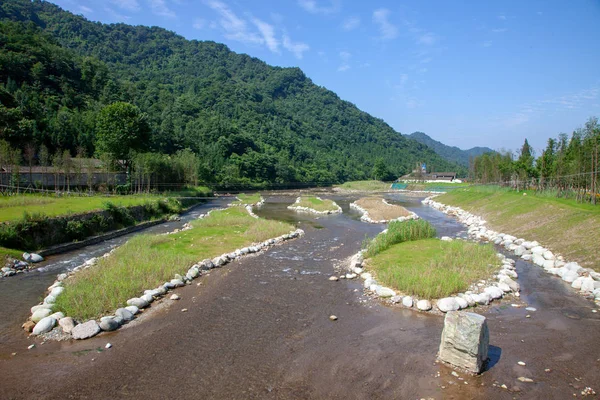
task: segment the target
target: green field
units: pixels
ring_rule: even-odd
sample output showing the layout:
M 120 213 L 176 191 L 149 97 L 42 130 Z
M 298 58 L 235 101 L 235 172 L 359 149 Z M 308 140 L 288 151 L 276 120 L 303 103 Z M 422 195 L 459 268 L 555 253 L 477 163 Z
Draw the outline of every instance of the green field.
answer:
M 0 197 L 0 222 L 15 221 L 23 218 L 25 212 L 29 214 L 42 214 L 49 217 L 63 215 L 83 213 L 103 209 L 103 205 L 108 202 L 118 206 L 134 206 L 143 204 L 149 201 L 158 200 L 165 197 L 150 195 L 108 196 L 95 196 L 83 197 L 67 196 L 63 197 L 30 195 L 16 195 L 14 196 Z
M 373 271 L 379 283 L 409 295 L 413 295 L 427 299 L 435 299 L 466 291 L 470 284 L 489 277 L 497 268 L 498 259 L 493 246 L 455 240 L 451 242 L 447 242 L 436 239 L 422 239 L 424 240 L 408 241 L 393 245 L 367 260 L 368 270 Z
M 344 184 L 336 186 L 336 188 L 347 190 L 360 191 L 385 191 L 390 190 L 390 184 L 381 181 L 373 180 L 367 180 L 365 181 L 355 181 L 345 182 Z
M 472 187 L 458 190 L 439 196 L 435 200 L 445 204 L 457 206 L 482 217 L 488 222 L 488 227 L 494 230 L 530 240 L 536 240 L 556 253 L 562 254 L 568 260 L 577 261 L 586 266 L 600 271 L 600 206 L 578 203 L 574 200 L 535 195 L 533 191 L 520 192 L 494 187 Z
M 319 199 L 314 196 L 302 196 L 300 202 L 292 205 L 297 206 L 310 208 L 316 211 L 322 212 L 329 211 L 336 211 L 337 207 L 335 206 L 333 201 L 327 199 L 323 200 Z
M 190 266 L 203 259 L 210 258 L 274 237 L 288 233 L 294 229 L 292 225 L 276 221 L 252 218 L 244 209 L 234 207 L 226 210 L 212 212 L 209 217 L 194 222 L 192 229 L 169 235 L 142 235 L 136 236 L 120 247 L 110 257 L 101 259 L 96 266 L 82 271 L 65 282 L 65 292 L 57 299 L 57 309 L 74 318 L 83 320 L 109 314 L 118 308 L 124 306 L 127 299 L 141 295 L 145 289 L 152 289 L 172 279 L 175 273 L 184 275 Z

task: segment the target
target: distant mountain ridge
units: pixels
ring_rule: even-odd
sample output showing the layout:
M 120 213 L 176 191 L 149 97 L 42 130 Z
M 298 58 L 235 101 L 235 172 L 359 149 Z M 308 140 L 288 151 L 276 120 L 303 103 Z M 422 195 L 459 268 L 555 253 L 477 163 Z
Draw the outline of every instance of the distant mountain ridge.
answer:
M 436 153 L 448 161 L 457 163 L 461 165 L 468 166 L 470 157 L 475 157 L 490 152 L 495 152 L 491 148 L 485 147 L 474 147 L 467 150 L 463 150 L 455 146 L 449 146 L 433 139 L 425 133 L 418 131 L 405 136 L 431 148 Z

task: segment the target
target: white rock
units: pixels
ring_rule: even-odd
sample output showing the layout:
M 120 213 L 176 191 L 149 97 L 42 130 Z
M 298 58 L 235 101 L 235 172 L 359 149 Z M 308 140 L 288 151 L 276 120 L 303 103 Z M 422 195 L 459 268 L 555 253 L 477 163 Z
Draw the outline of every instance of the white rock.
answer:
M 573 288 L 578 290 L 581 289 L 582 284 L 584 277 L 578 277 L 573 281 L 571 285 Z
M 518 292 L 520 290 L 520 286 L 519 283 L 516 282 L 510 278 L 506 276 L 502 276 L 499 281 L 509 286 L 510 290 L 514 292 Z
M 115 316 L 119 317 L 123 319 L 123 321 L 130 321 L 134 319 L 134 315 L 131 311 L 126 308 L 120 308 L 115 311 Z
M 141 296 L 140 299 L 144 300 L 149 303 L 153 302 L 154 300 L 154 299 L 153 295 L 149 294 L 145 294 Z
M 59 321 L 65 317 L 64 313 L 62 312 L 56 312 L 51 315 L 50 316 L 54 318 L 58 321 Z
M 538 255 L 542 256 L 546 249 L 538 245 L 538 246 L 531 248 L 532 254 L 537 255 Z
M 377 287 L 375 291 L 378 296 L 383 298 L 392 297 L 396 295 L 396 292 L 393 290 L 389 288 L 377 285 Z
M 180 296 L 176 294 L 172 294 L 170 297 L 170 300 L 179 300 L 180 298 Z
M 560 277 L 566 282 L 571 283 L 576 280 L 579 276 L 580 275 L 576 272 L 572 270 L 568 270 Z
M 466 299 L 458 296 L 456 298 L 455 296 L 455 301 L 456 301 L 459 307 L 459 309 L 464 309 L 469 307 L 469 304 Z
M 422 300 L 417 301 L 417 309 L 421 310 L 422 311 L 428 311 L 432 309 L 432 305 L 430 301 L 424 299 Z
M 33 322 L 37 323 L 44 318 L 48 317 L 52 314 L 52 310 L 48 308 L 41 308 L 36 310 L 33 314 L 31 318 Z
M 580 289 L 583 292 L 592 292 L 595 290 L 594 281 L 593 279 L 589 277 L 585 277 L 582 281 L 582 283 Z
M 124 308 L 134 315 L 138 314 L 139 312 L 139 308 L 137 306 L 131 305 Z
M 438 300 L 436 305 L 440 311 L 445 312 L 451 311 L 455 311 L 459 310 L 460 307 L 455 297 L 446 297 L 448 298 L 443 298 Z
M 534 254 L 533 257 L 532 262 L 537 265 L 542 267 L 543 266 L 545 261 L 546 261 L 542 256 L 538 254 Z
M 497 285 L 502 291 L 506 293 L 511 292 L 511 290 L 509 286 L 506 283 L 500 282 Z
M 82 324 L 77 325 L 72 329 L 71 333 L 74 339 L 86 339 L 94 336 L 98 334 L 101 330 L 99 325 L 94 320 L 90 320 Z
M 402 302 L 403 306 L 408 307 L 413 307 L 413 298 L 410 296 L 405 296 L 402 298 Z
M 50 295 L 49 295 L 45 297 L 44 302 L 44 303 L 49 304 L 54 304 L 56 302 L 56 298 L 54 296 Z
M 140 309 L 147 307 L 148 307 L 149 303 L 145 300 L 140 298 L 132 298 L 126 301 L 127 305 L 132 305 L 137 307 Z
M 525 251 L 525 247 L 521 246 L 517 246 L 514 250 L 514 254 L 518 256 L 522 256 L 523 255 Z
M 50 295 L 56 298 L 57 297 L 64 292 L 65 288 L 61 286 L 57 286 L 51 290 Z
M 498 299 L 503 297 L 503 291 L 499 288 L 496 286 L 491 286 L 484 289 L 485 294 L 486 293 L 489 294 L 492 299 Z
M 547 250 L 541 255 L 547 260 L 554 260 L 555 258 L 554 254 L 549 250 Z
M 555 261 L 553 260 L 545 260 L 542 266 L 546 271 L 555 267 Z
M 69 334 L 75 326 L 76 325 L 74 320 L 70 317 L 65 317 L 61 319 L 58 322 L 62 329 L 64 333 L 65 333 Z
M 53 317 L 50 316 L 43 318 L 37 323 L 33 329 L 32 333 L 35 335 L 39 335 L 50 331 L 53 329 L 57 322 L 57 320 Z
M 358 275 L 354 273 L 349 273 L 347 274 L 346 275 L 346 279 L 353 279 L 357 278 Z

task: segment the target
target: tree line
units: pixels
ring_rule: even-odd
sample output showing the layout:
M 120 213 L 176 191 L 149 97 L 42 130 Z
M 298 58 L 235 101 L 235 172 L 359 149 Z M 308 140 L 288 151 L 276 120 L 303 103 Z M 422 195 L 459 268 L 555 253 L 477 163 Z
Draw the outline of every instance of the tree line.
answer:
M 492 152 L 470 159 L 469 176 L 473 181 L 484 184 L 493 183 L 498 183 L 514 187 L 518 190 L 530 188 L 547 191 L 553 191 L 559 197 L 570 197 L 575 198 L 579 201 L 587 201 L 597 204 L 600 200 L 600 163 L 599 158 L 600 136 L 600 125 L 597 117 L 591 117 L 585 122 L 584 126 L 573 131 L 570 138 L 566 133 L 559 134 L 557 138 L 549 138 L 546 147 L 537 159 L 526 138 L 522 147 L 517 155 L 509 151 Z

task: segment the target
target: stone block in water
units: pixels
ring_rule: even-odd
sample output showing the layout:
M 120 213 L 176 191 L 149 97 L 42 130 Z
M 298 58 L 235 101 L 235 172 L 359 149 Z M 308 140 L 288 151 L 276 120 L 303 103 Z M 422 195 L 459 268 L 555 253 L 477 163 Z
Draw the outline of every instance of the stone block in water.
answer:
M 489 339 L 489 332 L 485 317 L 471 312 L 449 311 L 445 317 L 439 352 L 439 358 L 443 361 L 476 374 L 481 372 L 488 357 Z

